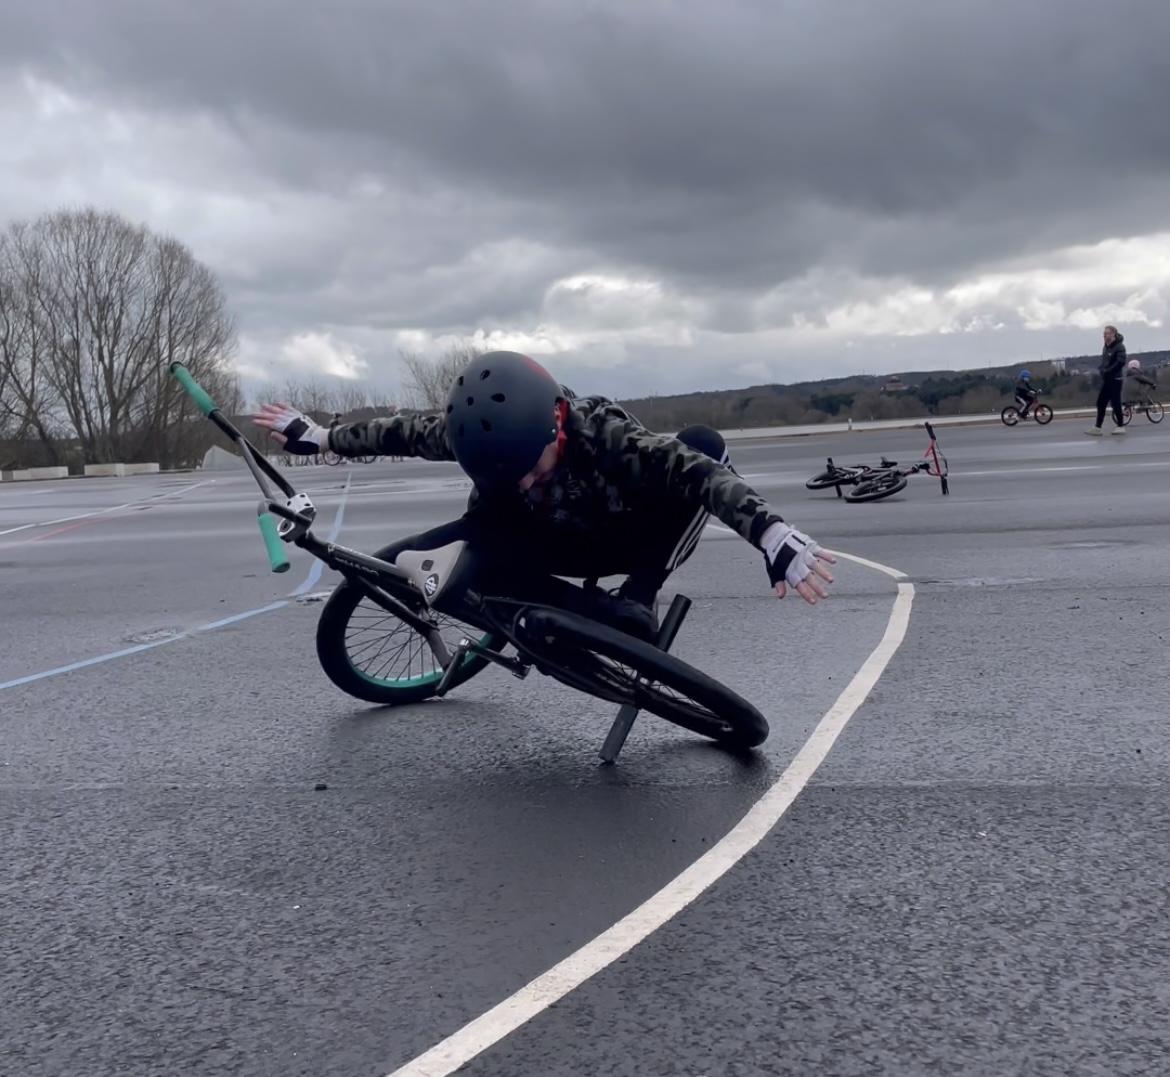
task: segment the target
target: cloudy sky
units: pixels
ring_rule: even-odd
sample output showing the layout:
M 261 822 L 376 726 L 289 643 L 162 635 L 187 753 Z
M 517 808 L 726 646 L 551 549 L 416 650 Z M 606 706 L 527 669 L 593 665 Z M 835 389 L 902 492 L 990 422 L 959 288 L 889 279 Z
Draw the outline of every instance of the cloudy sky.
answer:
M 109 208 L 181 238 L 220 275 L 241 328 L 239 363 L 249 382 L 304 373 L 351 375 L 390 388 L 399 380 L 398 349 L 433 350 L 463 339 L 536 353 L 576 389 L 630 396 L 871 371 L 987 365 L 1098 351 L 1102 322 L 1118 322 L 1133 350 L 1165 347 L 1170 263 L 1169 5 L 1161 0 L 1027 0 L 563 0 L 39 0 L 6 6 L 0 18 L 0 219 L 5 223 L 76 203 Z

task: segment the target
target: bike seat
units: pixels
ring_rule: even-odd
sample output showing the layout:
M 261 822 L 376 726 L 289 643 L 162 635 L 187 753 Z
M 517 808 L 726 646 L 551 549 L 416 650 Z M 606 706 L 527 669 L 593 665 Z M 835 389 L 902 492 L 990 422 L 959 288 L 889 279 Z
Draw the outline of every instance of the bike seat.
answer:
M 893 467 L 897 466 L 897 462 L 888 460 L 882 455 L 881 462 L 881 466 L 886 467 Z

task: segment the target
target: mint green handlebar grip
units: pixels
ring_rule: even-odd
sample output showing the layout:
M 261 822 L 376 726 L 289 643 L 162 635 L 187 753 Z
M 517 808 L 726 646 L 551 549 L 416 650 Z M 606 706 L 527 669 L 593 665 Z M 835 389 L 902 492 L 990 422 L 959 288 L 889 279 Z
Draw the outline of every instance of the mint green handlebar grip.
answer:
M 290 562 L 283 548 L 283 543 L 279 536 L 275 517 L 270 513 L 264 513 L 257 516 L 261 532 L 269 558 L 271 570 L 276 573 L 282 573 L 290 569 Z
M 217 410 L 216 406 L 209 395 L 192 377 L 184 367 L 176 363 L 172 367 L 171 372 L 194 401 L 201 412 L 206 418 L 212 411 Z

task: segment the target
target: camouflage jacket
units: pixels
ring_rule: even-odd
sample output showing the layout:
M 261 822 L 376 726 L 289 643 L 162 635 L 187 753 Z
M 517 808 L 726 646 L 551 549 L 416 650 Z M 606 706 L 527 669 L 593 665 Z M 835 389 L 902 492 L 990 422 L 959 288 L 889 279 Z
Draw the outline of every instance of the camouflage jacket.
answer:
M 539 521 L 588 533 L 603 530 L 634 509 L 660 508 L 678 503 L 703 509 L 757 547 L 767 526 L 782 519 L 755 491 L 730 468 L 682 444 L 674 436 L 651 433 L 621 407 L 600 395 L 576 398 L 563 389 L 570 406 L 564 428 L 567 436 L 561 464 L 550 482 L 525 494 L 517 492 L 517 501 Z M 410 456 L 439 461 L 455 461 L 443 416 L 435 414 L 381 418 L 337 426 L 330 432 L 329 447 L 341 456 L 381 455 Z

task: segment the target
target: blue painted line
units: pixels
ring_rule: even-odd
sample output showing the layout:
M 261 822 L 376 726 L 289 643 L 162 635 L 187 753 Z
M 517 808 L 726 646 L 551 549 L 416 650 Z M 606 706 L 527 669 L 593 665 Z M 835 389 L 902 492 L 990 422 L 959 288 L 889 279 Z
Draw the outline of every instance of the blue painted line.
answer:
M 328 542 L 332 543 L 336 542 L 341 529 L 353 473 L 351 469 L 347 474 L 346 481 L 341 500 L 337 510 L 331 530 L 327 538 Z M 320 580 L 324 567 L 324 562 L 314 557 L 314 562 L 307 577 L 290 595 L 297 596 L 304 594 Z
M 26 676 L 0 684 L 0 691 L 78 670 L 138 653 L 182 640 L 200 632 L 209 631 L 287 606 L 289 600 L 281 600 L 267 606 L 247 611 L 218 621 L 203 625 L 161 640 L 135 646 L 84 660 L 43 672 Z
M 30 675 L 0 684 L 0 690 L 4 690 L 109 661 L 118 658 L 142 652 L 172 642 L 179 637 L 170 638 L 136 646 L 115 652 L 82 661 L 40 673 Z
M 218 629 L 290 605 L 287 598 L 273 603 L 194 628 L 166 639 L 138 645 L 5 682 L 0 683 L 0 691 L 20 686 L 136 654 L 190 637 L 197 633 Z M 351 470 L 347 477 L 341 500 L 327 541 L 335 542 L 341 529 L 352 476 Z M 315 558 L 314 563 L 307 577 L 291 595 L 296 596 L 304 593 L 319 581 L 325 563 Z
M 191 635 L 195 633 L 213 630 L 248 619 L 255 616 L 282 608 L 289 604 L 288 599 L 283 599 L 266 606 L 248 611 L 214 622 L 193 629 L 183 635 Z M 179 636 L 174 638 L 183 638 Z

